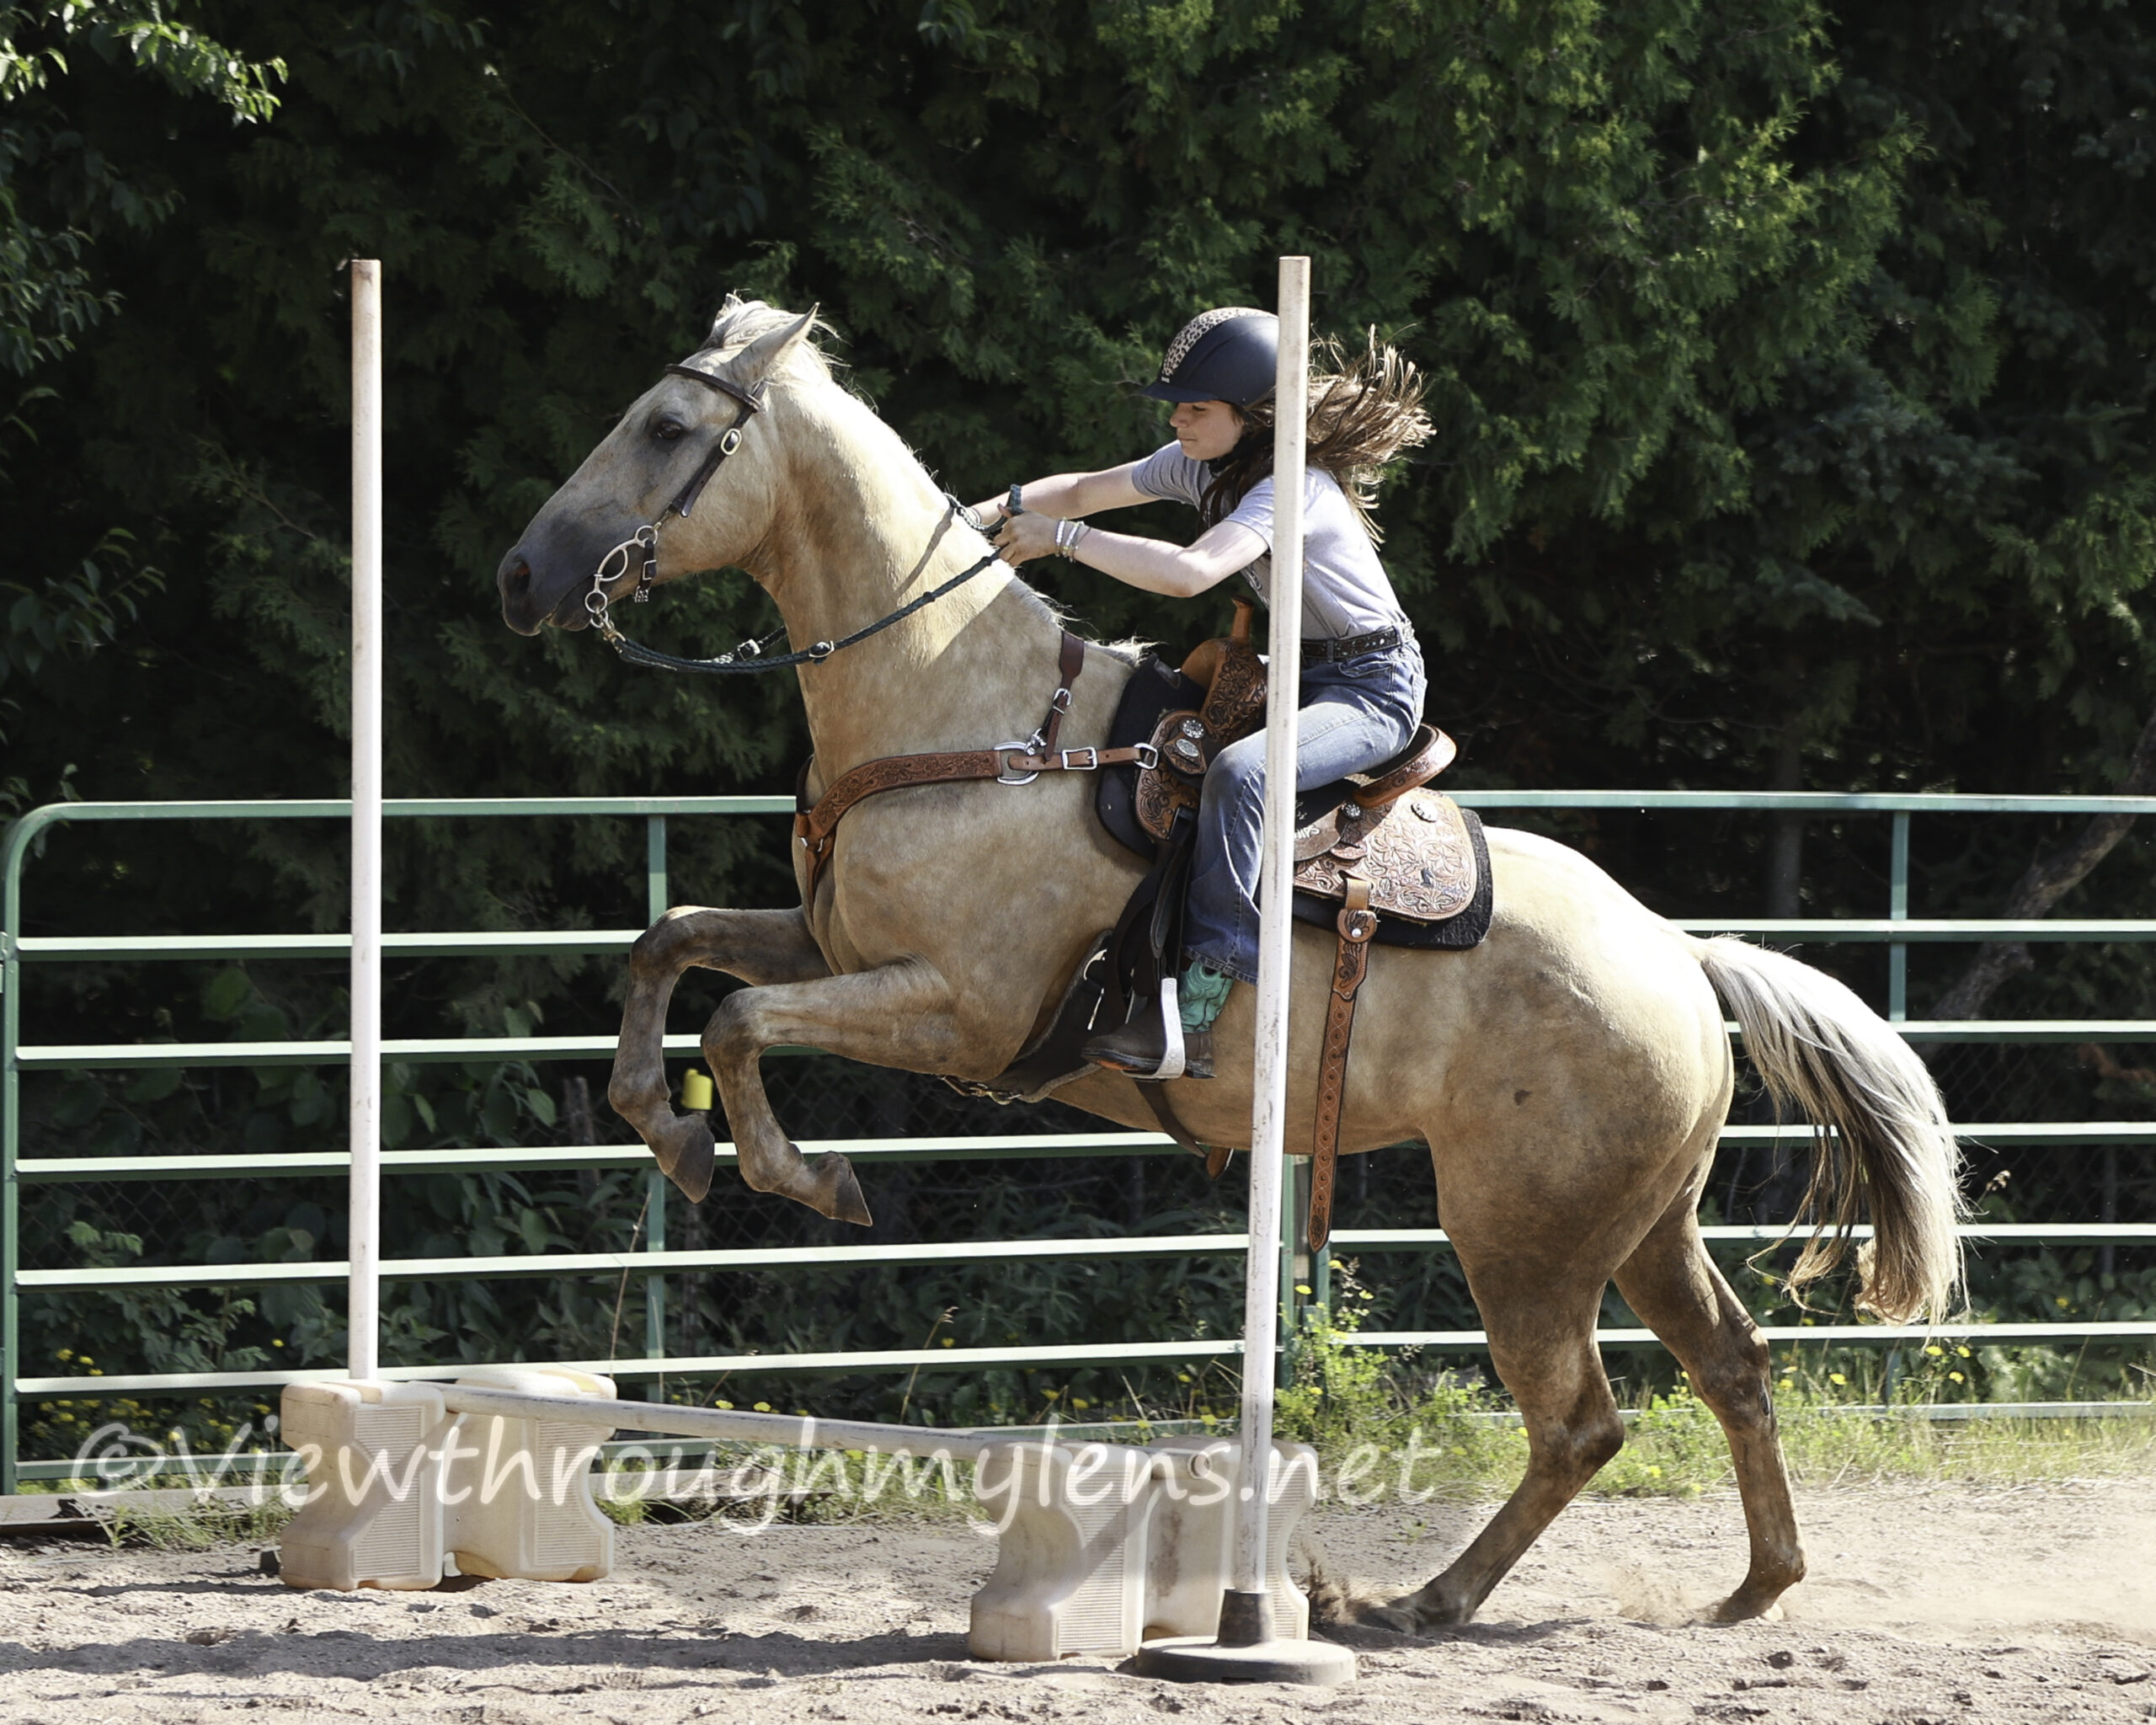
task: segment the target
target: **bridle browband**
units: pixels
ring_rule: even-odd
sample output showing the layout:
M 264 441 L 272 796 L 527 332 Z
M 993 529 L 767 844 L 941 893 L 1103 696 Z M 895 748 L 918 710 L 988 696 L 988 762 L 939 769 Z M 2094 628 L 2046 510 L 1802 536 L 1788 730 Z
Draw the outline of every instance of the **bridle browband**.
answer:
M 627 575 L 634 553 L 643 553 L 632 602 L 647 602 L 656 578 L 658 534 L 670 515 L 687 519 L 717 470 L 739 448 L 749 419 L 766 409 L 766 381 L 745 387 L 690 364 L 673 364 L 665 373 L 692 379 L 740 403 L 735 416 L 673 499 L 661 510 L 657 522 L 647 523 L 601 558 L 584 602 L 593 626 L 626 662 L 646 668 L 710 675 L 752 674 L 819 661 L 896 623 L 964 584 L 1000 559 L 993 551 L 962 573 L 859 630 L 835 640 L 816 641 L 809 648 L 776 656 L 766 655 L 766 646 L 786 633 L 784 626 L 761 638 L 751 638 L 712 660 L 687 660 L 643 646 L 624 637 L 611 622 L 606 584 Z M 980 531 L 981 525 L 962 504 L 946 493 L 953 517 Z

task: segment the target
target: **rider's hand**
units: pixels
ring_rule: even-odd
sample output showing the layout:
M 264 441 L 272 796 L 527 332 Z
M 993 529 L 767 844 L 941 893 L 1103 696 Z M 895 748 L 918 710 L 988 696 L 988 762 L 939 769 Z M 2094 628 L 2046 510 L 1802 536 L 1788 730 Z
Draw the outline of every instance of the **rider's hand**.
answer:
M 992 534 L 1007 512 L 1007 493 L 971 505 L 971 514 L 983 524 L 984 531 Z
M 1005 518 L 990 535 L 991 542 L 1004 560 L 1016 566 L 1054 552 L 1058 518 L 1029 511 Z

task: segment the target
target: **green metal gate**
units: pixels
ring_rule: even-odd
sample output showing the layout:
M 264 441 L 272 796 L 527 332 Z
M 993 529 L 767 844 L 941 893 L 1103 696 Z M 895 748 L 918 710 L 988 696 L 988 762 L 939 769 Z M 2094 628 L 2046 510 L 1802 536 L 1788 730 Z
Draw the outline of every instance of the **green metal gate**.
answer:
M 39 836 L 62 823 L 350 819 L 343 800 L 47 804 L 13 824 L 0 857 L 0 1492 L 22 1479 L 67 1477 L 74 1464 L 18 1460 L 18 1411 L 24 1398 L 148 1394 L 205 1395 L 337 1375 L 302 1370 L 102 1376 L 24 1375 L 18 1341 L 19 1297 L 23 1290 L 231 1287 L 344 1279 L 342 1263 L 21 1269 L 19 1193 L 24 1183 L 317 1177 L 344 1170 L 347 1154 L 41 1158 L 20 1142 L 19 1075 L 27 1071 L 342 1064 L 350 1055 L 343 1041 L 58 1045 L 23 1040 L 21 967 L 107 959 L 263 960 L 338 955 L 350 945 L 344 936 L 36 937 L 22 933 L 24 875 Z M 1912 943 L 1987 940 L 2143 942 L 2156 938 L 2156 921 L 1929 921 L 1908 915 L 1908 836 L 1912 818 L 2156 813 L 2156 798 L 1662 792 L 1460 793 L 1462 804 L 1489 810 L 1726 811 L 1880 817 L 1891 822 L 1889 902 L 1879 919 L 1682 921 L 1691 932 L 1730 932 L 1766 941 L 1883 943 L 1889 951 L 1888 1015 L 1912 1042 L 2156 1042 L 2156 1021 L 1910 1022 L 1906 1017 L 1907 955 Z M 677 1274 L 776 1265 L 886 1264 L 1243 1253 L 1243 1234 L 690 1252 L 664 1250 L 664 1183 L 652 1172 L 650 1250 L 386 1261 L 384 1279 Z M 1238 1341 L 1166 1337 L 1138 1343 L 669 1358 L 662 1298 L 653 1298 L 642 1356 L 574 1363 L 635 1381 L 718 1373 L 889 1370 L 1204 1359 L 1240 1353 Z M 787 798 L 391 800 L 389 819 L 563 817 L 642 819 L 648 827 L 647 900 L 652 917 L 666 909 L 668 820 L 791 813 Z M 809 1143 L 867 1161 L 1176 1154 L 1161 1135 L 1113 1131 Z M 1892 1343 L 1928 1335 L 2000 1341 L 2151 1340 L 2156 1322 L 2060 1322 L 1908 1327 L 1832 1325 L 1769 1327 L 1770 1341 Z M 388 934 L 387 957 L 624 953 L 639 929 Z M 387 1152 L 384 1172 L 650 1167 L 642 1149 L 596 1146 Z M 608 1059 L 611 1038 L 526 1036 L 389 1041 L 384 1060 L 412 1062 Z M 2067 1123 L 1968 1122 L 1957 1130 L 1987 1143 L 2114 1148 L 2156 1144 L 2156 1125 L 2099 1120 Z M 2156 1224 L 2059 1223 L 1967 1228 L 1970 1239 L 2060 1243 L 2149 1243 Z M 1368 1252 L 1444 1249 L 1438 1229 L 1340 1229 L 1334 1247 Z M 1481 1331 L 1364 1332 L 1363 1346 L 1472 1349 L 1486 1344 Z M 1290 1274 L 1325 1299 L 1326 1261 L 1297 1261 L 1289 1239 Z M 1780 1228 L 1734 1225 L 1705 1231 L 1717 1240 L 1771 1241 Z M 1758 1142 L 1806 1128 L 1730 1126 L 1725 1143 Z M 398 1377 L 453 1377 L 470 1364 L 394 1370 Z M 1646 1331 L 1607 1329 L 1605 1344 L 1652 1343 Z M 669 1054 L 694 1055 L 694 1037 L 670 1036 Z

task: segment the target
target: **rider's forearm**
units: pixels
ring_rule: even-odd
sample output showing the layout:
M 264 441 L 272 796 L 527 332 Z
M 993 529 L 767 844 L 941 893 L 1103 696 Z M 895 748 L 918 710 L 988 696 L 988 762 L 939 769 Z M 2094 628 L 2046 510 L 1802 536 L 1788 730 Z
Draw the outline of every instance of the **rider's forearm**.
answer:
M 1250 545 L 1208 544 L 1204 539 L 1187 548 L 1161 541 L 1087 528 L 1072 553 L 1073 560 L 1099 570 L 1127 585 L 1171 597 L 1191 597 L 1207 590 L 1249 563 L 1263 547 L 1252 534 Z
M 1094 472 L 1058 474 L 1026 482 L 1022 488 L 1022 504 L 1027 510 L 1059 519 L 1068 519 L 1148 501 L 1130 486 L 1128 467 Z

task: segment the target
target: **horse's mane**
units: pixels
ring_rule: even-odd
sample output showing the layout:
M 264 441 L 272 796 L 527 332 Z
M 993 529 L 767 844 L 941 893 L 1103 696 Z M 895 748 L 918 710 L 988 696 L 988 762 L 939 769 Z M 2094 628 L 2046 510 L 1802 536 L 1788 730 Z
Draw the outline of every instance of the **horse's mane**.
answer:
M 798 315 L 759 300 L 743 300 L 729 291 L 698 352 L 715 354 L 739 348 L 771 331 L 794 322 Z M 831 360 L 822 351 L 819 338 L 835 333 L 834 328 L 813 312 L 807 338 L 793 348 L 792 355 L 808 365 L 825 381 L 832 381 Z

